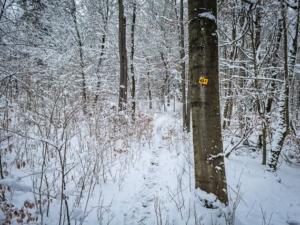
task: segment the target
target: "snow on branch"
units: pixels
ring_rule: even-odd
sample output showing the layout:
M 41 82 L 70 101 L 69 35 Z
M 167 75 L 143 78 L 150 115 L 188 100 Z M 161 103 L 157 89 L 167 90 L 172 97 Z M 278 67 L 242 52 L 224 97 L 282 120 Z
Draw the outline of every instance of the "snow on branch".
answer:
M 216 155 L 213 155 L 211 153 L 207 159 L 208 161 L 212 161 L 217 158 L 222 157 L 224 157 L 224 153 L 220 153 Z
M 20 133 L 20 132 L 8 129 L 5 129 L 6 132 L 7 131 L 14 134 L 18 135 L 24 138 L 28 138 L 33 140 L 36 141 L 40 141 L 46 143 L 47 143 L 53 147 L 59 150 L 63 146 L 64 142 L 59 143 L 59 145 L 57 145 L 50 140 L 37 137 L 33 137 Z M 0 128 L 0 130 L 4 130 L 4 129 Z
M 214 15 L 213 16 L 212 12 L 203 12 L 205 13 L 200 13 L 198 16 L 202 18 L 206 18 L 211 20 L 216 21 L 216 19 Z
M 230 77 L 235 78 L 246 79 L 250 79 L 265 80 L 274 81 L 283 83 L 284 81 L 285 80 L 271 78 L 259 77 L 246 77 L 234 75 Z
M 286 1 L 287 2 L 285 2 L 287 6 L 295 10 L 298 9 L 298 4 L 296 1 L 295 3 Z

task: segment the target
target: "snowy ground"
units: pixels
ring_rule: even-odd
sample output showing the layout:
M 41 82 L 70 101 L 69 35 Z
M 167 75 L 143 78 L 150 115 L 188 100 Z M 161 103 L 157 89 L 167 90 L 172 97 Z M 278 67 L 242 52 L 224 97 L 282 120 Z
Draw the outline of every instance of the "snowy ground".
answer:
M 240 151 L 233 155 L 226 162 L 228 188 L 235 190 L 230 192 L 234 197 L 236 191 L 240 189 L 239 194 L 243 197 L 236 211 L 236 217 L 244 223 L 242 224 L 271 224 L 275 225 L 286 224 L 300 224 L 300 169 L 290 167 L 283 162 L 276 174 L 267 172 L 265 167 L 261 165 L 261 157 L 254 153 L 250 153 L 246 151 Z
M 116 187 L 108 185 L 101 188 L 107 206 L 111 203 L 110 212 L 111 224 L 182 224 L 202 224 L 206 225 L 215 224 L 227 224 L 220 209 L 214 210 L 209 210 L 202 207 L 198 199 L 197 194 L 193 189 L 193 171 L 191 159 L 191 146 L 189 142 L 179 135 L 179 121 L 170 116 L 166 115 L 155 118 L 154 137 L 150 150 L 146 144 L 142 150 L 141 159 L 125 178 L 124 185 L 121 191 Z M 282 163 L 277 174 L 267 172 L 261 164 L 261 158 L 259 154 L 245 149 L 239 149 L 226 160 L 227 178 L 232 207 L 237 203 L 237 208 L 235 212 L 235 224 L 253 225 L 258 224 L 280 225 L 287 224 L 299 224 L 300 220 L 300 170 Z M 107 224 L 107 218 L 104 218 L 101 224 Z M 89 220 L 92 225 L 100 222 Z
M 227 225 L 224 215 L 228 215 L 226 209 L 222 208 L 212 210 L 204 208 L 199 200 L 203 193 L 199 190 L 194 191 L 192 151 L 191 142 L 187 135 L 181 132 L 181 121 L 176 115 L 170 114 L 161 115 L 154 115 L 153 137 L 150 144 L 146 141 L 136 145 L 134 151 L 136 156 L 130 155 L 130 149 L 119 153 L 118 169 L 114 174 L 115 179 L 109 178 L 105 183 L 101 181 L 92 188 L 85 188 L 79 204 L 75 203 L 79 193 L 76 193 L 75 187 L 69 186 L 65 193 L 69 198 L 68 202 L 70 209 L 72 224 L 149 225 L 160 224 L 189 225 Z M 230 205 L 234 212 L 236 225 L 254 225 L 258 224 L 281 225 L 289 224 L 294 225 L 300 224 L 300 169 L 291 167 L 283 162 L 276 174 L 267 172 L 261 164 L 261 155 L 246 148 L 239 148 L 226 159 L 226 168 Z M 24 201 L 31 199 L 30 188 L 24 184 L 20 187 L 27 190 L 16 190 L 12 193 L 15 197 L 11 198 L 15 206 L 21 207 Z M 44 224 L 50 225 L 58 224 L 60 202 L 58 198 L 51 201 L 51 212 L 48 218 L 44 218 Z M 86 154 L 84 158 L 88 159 L 90 155 Z M 6 217 L 0 213 L 0 219 Z M 34 221 L 27 224 L 36 224 Z

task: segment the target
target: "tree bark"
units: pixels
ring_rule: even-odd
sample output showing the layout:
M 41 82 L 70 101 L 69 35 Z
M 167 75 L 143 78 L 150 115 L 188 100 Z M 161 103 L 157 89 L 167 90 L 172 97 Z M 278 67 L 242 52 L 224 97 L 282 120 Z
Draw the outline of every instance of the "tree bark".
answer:
M 135 83 L 134 66 L 133 61 L 135 49 L 135 45 L 134 40 L 135 31 L 136 13 L 136 3 L 134 3 L 133 8 L 132 22 L 131 27 L 131 53 L 130 57 L 131 63 L 130 69 L 131 67 L 132 88 L 131 92 L 132 102 L 132 121 L 133 119 L 134 121 L 136 108 L 135 95 L 136 90 Z
M 279 98 L 278 122 L 278 126 L 276 130 L 272 144 L 270 153 L 271 153 L 270 157 L 268 161 L 269 171 L 274 172 L 277 170 L 277 166 L 279 158 L 281 152 L 283 147 L 284 141 L 289 132 L 289 89 L 290 81 L 288 65 L 288 50 L 287 33 L 286 12 L 287 12 L 285 7 L 284 0 L 281 0 L 282 8 L 283 27 L 284 49 L 284 81 L 282 89 Z
M 118 0 L 119 6 L 119 48 L 120 68 L 119 99 L 118 110 L 121 111 L 125 109 L 127 101 L 127 83 L 128 75 L 127 60 L 126 39 L 126 19 L 124 15 L 124 9 L 123 0 Z
M 184 34 L 183 12 L 184 7 L 183 6 L 183 0 L 180 0 L 180 49 L 181 67 L 181 74 L 182 98 L 182 107 L 183 125 L 183 129 L 186 130 L 187 128 L 187 112 L 186 93 L 186 83 L 185 68 L 185 59 L 184 61 L 185 55 Z
M 152 98 L 151 87 L 149 77 L 149 72 L 147 72 L 147 75 L 148 79 L 147 77 L 148 81 L 148 92 L 149 104 L 149 108 L 151 111 L 152 107 Z
M 228 204 L 227 189 L 221 131 L 220 108 L 218 65 L 218 46 L 217 25 L 217 2 L 209 0 L 197 1 L 199 0 L 189 0 L 188 10 L 190 23 L 189 26 L 189 74 L 191 85 L 191 105 L 194 151 L 195 173 L 195 186 L 209 193 L 215 194 L 220 201 L 226 205 Z M 208 85 L 202 85 L 197 82 L 201 76 L 208 79 Z
M 300 14 L 299 16 L 300 10 L 300 1 L 298 0 L 298 5 L 297 9 L 293 10 L 296 15 L 296 17 L 292 23 L 292 28 L 295 32 L 292 31 L 291 39 L 291 43 L 289 47 L 289 76 L 291 91 L 290 102 L 291 122 L 291 124 L 293 120 L 297 120 L 296 116 L 298 108 L 296 105 L 296 100 L 297 102 L 296 95 L 297 97 L 296 91 L 300 89 L 295 88 L 295 67 L 296 63 L 298 46 L 299 28 Z
M 230 127 L 230 121 L 232 116 L 233 106 L 233 99 L 232 82 L 230 79 L 232 74 L 235 74 L 235 68 L 231 69 L 228 70 L 229 74 L 226 73 L 227 76 L 228 74 L 228 84 L 227 81 L 225 85 L 224 85 L 227 90 L 225 90 L 225 97 L 226 97 L 223 114 L 223 120 L 224 118 L 223 125 L 223 129 L 226 129 L 226 127 Z M 232 23 L 232 33 L 231 35 L 232 41 L 236 41 L 236 17 L 235 19 L 236 15 L 235 9 L 233 9 L 233 17 L 234 19 Z M 235 45 L 231 48 L 229 59 L 233 65 L 237 54 L 237 49 Z
M 189 133 L 191 129 L 191 109 L 190 98 L 191 100 L 190 95 L 190 81 L 188 78 L 187 85 L 188 83 L 187 98 L 187 118 L 186 122 L 187 126 L 187 132 Z
M 72 6 L 71 15 L 72 15 L 76 33 L 79 50 L 80 69 L 81 77 L 82 81 L 82 88 L 81 86 L 82 91 L 83 107 L 83 111 L 85 115 L 87 112 L 87 102 L 86 83 L 86 76 L 84 70 L 83 51 L 82 46 L 83 48 L 83 42 L 82 42 L 77 21 L 76 10 L 76 5 L 75 0 L 72 0 Z
M 165 102 L 165 98 L 167 94 L 167 103 L 168 107 L 170 105 L 169 96 L 169 71 L 168 62 L 165 60 L 164 53 L 162 52 L 160 53 L 163 64 L 165 68 L 165 77 L 162 86 L 162 90 L 161 94 L 162 102 L 164 109 L 165 113 L 167 110 Z
M 104 31 L 103 35 L 102 33 L 101 46 L 101 51 L 99 60 L 96 73 L 98 82 L 97 80 L 96 90 L 97 92 L 94 99 L 94 106 L 98 101 L 101 82 L 101 77 L 97 74 L 101 71 L 100 70 L 103 60 L 104 52 L 106 40 L 106 36 L 108 20 L 109 8 L 108 0 L 106 2 L 104 13 L 103 11 L 102 16 L 102 17 L 104 25 L 103 29 Z

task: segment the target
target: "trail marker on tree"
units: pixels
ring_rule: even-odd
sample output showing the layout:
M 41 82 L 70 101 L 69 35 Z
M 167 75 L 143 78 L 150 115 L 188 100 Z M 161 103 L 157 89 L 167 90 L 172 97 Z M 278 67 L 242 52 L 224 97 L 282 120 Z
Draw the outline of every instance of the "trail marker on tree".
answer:
M 195 189 L 199 188 L 208 193 L 213 193 L 223 204 L 228 205 L 227 189 L 225 167 L 224 161 L 221 129 L 219 85 L 219 72 L 218 49 L 218 36 L 216 35 L 217 27 L 217 0 L 188 0 L 189 24 L 189 64 L 190 98 L 192 117 L 193 140 L 194 152 L 195 174 Z M 199 84 L 204 85 L 208 85 L 209 79 L 209 88 L 199 88 Z M 206 207 L 211 207 L 208 203 Z
M 208 79 L 201 77 L 199 79 L 199 84 L 207 85 L 208 83 Z

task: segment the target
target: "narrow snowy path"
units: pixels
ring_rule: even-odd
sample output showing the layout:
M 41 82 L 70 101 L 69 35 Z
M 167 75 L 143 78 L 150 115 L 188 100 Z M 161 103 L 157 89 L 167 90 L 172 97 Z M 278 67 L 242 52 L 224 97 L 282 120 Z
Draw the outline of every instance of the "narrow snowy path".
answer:
M 144 183 L 140 186 L 141 188 L 134 195 L 131 202 L 127 204 L 131 204 L 129 212 L 125 216 L 124 221 L 126 225 L 136 224 L 143 225 L 149 224 L 156 223 L 156 216 L 154 206 L 156 197 L 163 188 L 164 184 L 161 182 L 166 179 L 164 178 L 166 175 L 162 168 L 166 163 L 163 156 L 166 151 L 162 138 L 163 132 L 163 126 L 167 121 L 167 117 L 155 124 L 154 133 L 153 146 L 147 150 L 149 154 L 144 154 L 146 158 L 143 163 L 145 167 L 142 182 Z
M 181 225 L 210 224 L 222 225 L 226 223 L 223 212 L 227 209 L 205 209 L 200 198 L 203 193 L 195 190 L 193 181 L 194 177 L 191 140 L 182 135 L 178 117 L 169 114 L 157 116 L 154 120 L 152 143 L 150 149 L 147 141 L 139 139 L 132 149 L 132 155 L 128 154 L 124 161 L 124 167 L 121 167 L 125 175 L 119 179 L 113 180 L 102 185 L 103 200 L 98 201 L 98 210 L 92 211 L 94 220 L 89 224 L 109 225 L 144 225 L 167 224 Z M 283 224 L 299 224 L 299 210 L 300 204 L 298 191 L 300 186 L 299 170 L 283 163 L 276 174 L 267 173 L 261 162 L 260 154 L 254 152 L 250 152 L 246 149 L 239 149 L 226 160 L 226 170 L 229 189 L 230 205 L 238 204 L 235 214 L 235 225 L 268 224 L 272 225 Z M 239 197 L 243 197 L 239 203 Z

